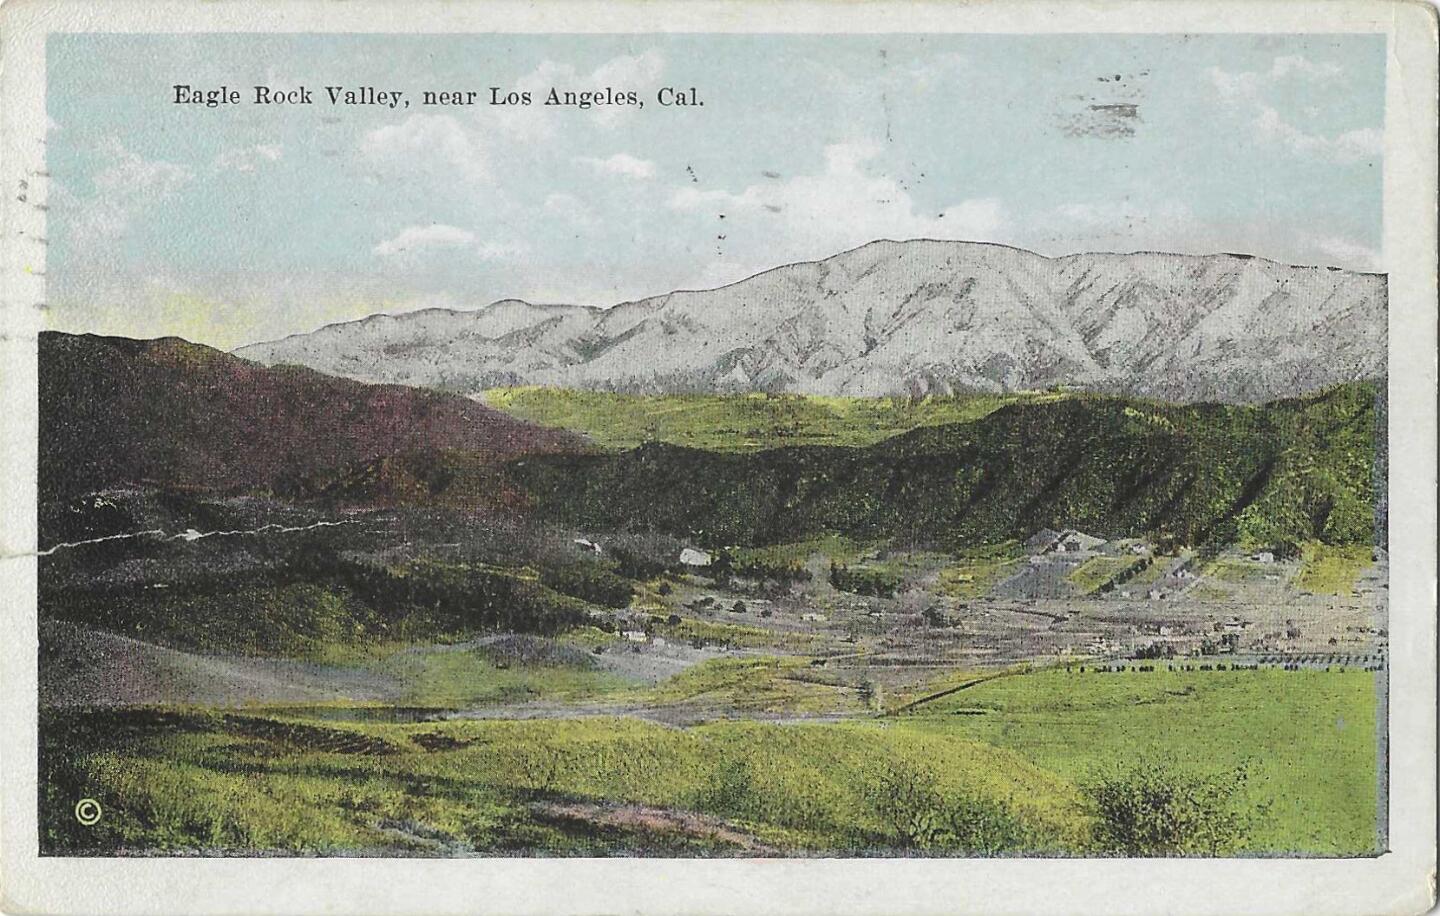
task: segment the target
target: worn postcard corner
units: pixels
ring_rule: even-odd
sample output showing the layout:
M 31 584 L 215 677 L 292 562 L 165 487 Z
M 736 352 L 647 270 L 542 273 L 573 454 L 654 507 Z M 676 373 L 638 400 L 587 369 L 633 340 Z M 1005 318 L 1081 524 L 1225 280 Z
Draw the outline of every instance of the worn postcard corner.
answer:
M 0 879 L 13 912 L 1095 912 L 1415 912 L 1435 901 L 1435 43 L 1433 10 L 1377 3 L 845 5 L 357 4 L 108 3 L 7 3 L 0 47 L 0 288 L 3 667 Z

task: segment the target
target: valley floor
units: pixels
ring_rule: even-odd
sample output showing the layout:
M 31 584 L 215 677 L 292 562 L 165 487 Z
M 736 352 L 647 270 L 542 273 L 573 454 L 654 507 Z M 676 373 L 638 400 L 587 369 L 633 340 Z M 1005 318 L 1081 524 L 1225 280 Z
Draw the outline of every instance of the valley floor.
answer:
M 1042 532 L 1030 542 L 952 553 L 830 538 L 713 556 L 687 547 L 689 563 L 639 580 L 624 607 L 587 602 L 581 622 L 544 635 L 495 629 L 442 638 L 375 637 L 356 630 L 359 587 L 275 583 L 178 600 L 140 585 L 141 603 L 103 606 L 109 621 L 134 620 L 126 633 L 108 631 L 57 598 L 41 629 L 41 849 L 48 855 L 1322 855 L 1370 855 L 1383 848 L 1380 715 L 1386 683 L 1385 553 L 1307 545 L 1298 557 L 1164 548 L 1141 539 L 1105 541 L 1076 532 Z M 506 581 L 542 581 L 545 573 L 448 557 L 442 542 L 380 552 L 392 578 L 500 569 Z M 235 608 L 262 619 L 287 656 L 238 643 Z M 564 530 L 529 552 L 591 558 L 600 537 Z M 100 804 L 99 822 L 81 824 L 74 810 L 81 798 Z M 234 564 L 237 552 L 217 544 L 207 564 Z M 371 521 L 379 544 L 391 537 L 382 519 Z

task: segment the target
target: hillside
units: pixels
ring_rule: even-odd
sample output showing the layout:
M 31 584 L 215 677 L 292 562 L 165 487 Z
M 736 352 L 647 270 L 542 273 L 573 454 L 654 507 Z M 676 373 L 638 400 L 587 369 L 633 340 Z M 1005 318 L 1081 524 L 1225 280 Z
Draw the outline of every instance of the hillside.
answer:
M 289 487 L 322 471 L 404 451 L 438 448 L 460 449 L 489 462 L 576 447 L 579 437 L 520 421 L 462 397 L 390 385 L 367 385 L 296 367 L 266 368 L 212 349 L 173 338 L 148 341 L 46 332 L 39 341 L 40 494 L 43 501 L 125 485 L 151 485 L 221 492 Z
M 833 531 L 861 537 L 894 537 L 923 543 L 980 544 L 1026 537 L 1038 529 L 1075 527 L 1107 538 L 1167 530 L 1189 543 L 1370 543 L 1374 533 L 1375 385 L 1354 383 L 1315 397 L 1257 407 L 1165 405 L 1119 398 L 1088 396 L 1005 406 L 974 422 L 921 429 L 864 448 L 794 447 L 747 454 L 717 453 L 658 443 L 611 455 L 545 456 L 513 464 L 508 470 L 518 488 L 529 490 L 537 513 L 599 530 L 649 528 L 715 545 L 779 543 Z
M 877 241 L 821 261 L 786 265 L 716 290 L 679 291 L 606 309 L 505 300 L 475 311 L 433 309 L 397 316 L 376 316 L 238 350 L 238 355 L 265 364 L 293 363 L 364 381 L 425 385 L 470 394 L 496 387 L 531 385 L 642 393 L 769 391 L 841 396 L 1038 390 L 1058 385 L 1183 402 L 1259 403 L 1384 374 L 1387 303 L 1385 277 L 1319 267 L 1291 266 L 1242 255 L 1082 254 L 1053 258 L 998 245 L 947 241 Z

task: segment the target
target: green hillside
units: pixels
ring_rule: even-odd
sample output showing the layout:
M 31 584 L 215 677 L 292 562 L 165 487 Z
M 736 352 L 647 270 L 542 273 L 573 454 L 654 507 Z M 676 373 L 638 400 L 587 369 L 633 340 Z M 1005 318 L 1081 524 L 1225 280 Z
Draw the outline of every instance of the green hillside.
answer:
M 990 543 L 1027 536 L 1042 527 L 1074 527 L 1110 538 L 1166 531 L 1191 544 L 1235 542 L 1289 546 L 1312 540 L 1335 544 L 1369 543 L 1374 535 L 1375 383 L 1353 383 L 1312 397 L 1259 406 L 1171 405 L 1097 395 L 1007 405 L 971 422 L 923 428 L 865 447 L 799 446 L 752 453 L 719 453 L 653 442 L 620 454 L 535 456 L 509 466 L 508 474 L 540 515 L 598 529 L 652 529 L 713 544 L 771 544 L 833 532 L 867 538 L 895 538 L 955 545 Z
M 917 428 L 973 421 L 1009 404 L 1042 402 L 1067 396 L 1059 393 L 971 394 L 914 399 L 906 397 L 855 398 L 759 393 L 721 395 L 707 394 L 639 395 L 530 386 L 487 390 L 484 402 L 518 418 L 586 434 L 597 445 L 612 449 L 629 449 L 651 441 L 716 451 L 749 452 L 783 446 L 818 445 L 865 446 Z

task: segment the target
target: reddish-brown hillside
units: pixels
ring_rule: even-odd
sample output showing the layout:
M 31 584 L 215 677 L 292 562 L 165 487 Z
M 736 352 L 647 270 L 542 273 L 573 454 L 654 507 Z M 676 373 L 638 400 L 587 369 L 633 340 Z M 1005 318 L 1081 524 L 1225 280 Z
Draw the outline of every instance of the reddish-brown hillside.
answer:
M 396 385 L 368 385 L 293 366 L 265 367 L 207 347 L 172 338 L 141 340 L 48 332 L 41 335 L 39 347 L 40 491 L 43 500 L 124 485 L 151 485 L 233 491 L 261 488 L 285 488 L 312 475 L 394 454 L 442 449 L 466 452 L 488 461 L 529 453 L 563 451 L 583 445 L 570 433 L 522 422 L 463 397 Z

